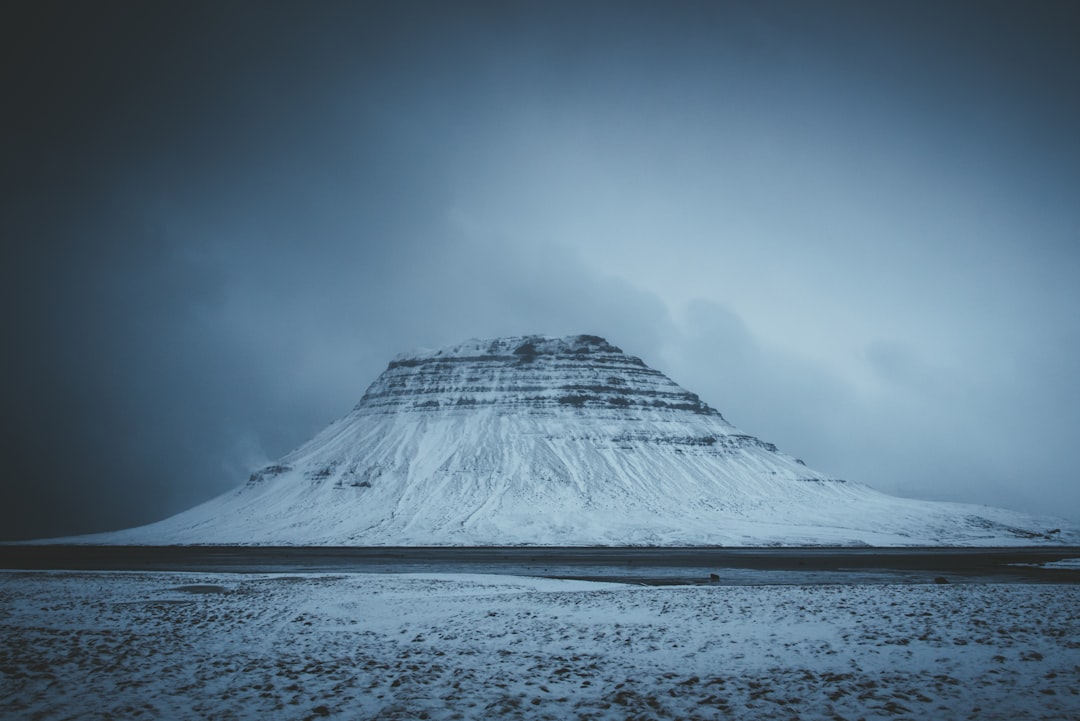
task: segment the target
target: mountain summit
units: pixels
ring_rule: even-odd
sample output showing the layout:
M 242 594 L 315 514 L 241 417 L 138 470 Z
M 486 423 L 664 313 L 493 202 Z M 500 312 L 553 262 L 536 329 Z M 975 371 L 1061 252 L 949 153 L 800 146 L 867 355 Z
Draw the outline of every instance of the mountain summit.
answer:
M 1002 510 L 898 498 L 815 471 L 770 444 L 737 429 L 697 396 L 599 336 L 526 336 L 483 340 L 395 357 L 349 414 L 288 455 L 257 471 L 238 489 L 159 523 L 96 537 L 118 543 L 203 543 L 337 545 L 855 545 L 1008 545 L 1057 539 L 1039 520 Z

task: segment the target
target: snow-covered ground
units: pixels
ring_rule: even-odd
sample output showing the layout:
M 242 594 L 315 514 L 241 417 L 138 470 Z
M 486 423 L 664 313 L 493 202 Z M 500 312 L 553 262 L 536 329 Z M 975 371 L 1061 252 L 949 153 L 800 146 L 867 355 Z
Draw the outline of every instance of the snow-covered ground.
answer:
M 843 719 L 872 718 L 1080 719 L 1080 587 L 1060 585 L 977 585 L 688 587 L 644 587 L 499 576 L 431 575 L 277 575 L 37 572 L 0 574 L 0 716 L 5 719 L 318 719 L 323 717 L 353 719 Z

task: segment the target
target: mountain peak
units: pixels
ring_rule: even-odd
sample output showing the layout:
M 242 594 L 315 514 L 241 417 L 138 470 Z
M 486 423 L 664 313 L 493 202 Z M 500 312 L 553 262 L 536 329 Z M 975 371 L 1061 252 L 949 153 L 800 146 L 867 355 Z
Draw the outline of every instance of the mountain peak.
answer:
M 506 357 L 526 358 L 539 355 L 581 355 L 599 353 L 622 354 L 622 350 L 601 337 L 593 335 L 576 335 L 560 337 L 540 335 L 525 335 L 482 339 L 471 339 L 462 343 L 446 346 L 436 349 L 420 349 L 396 356 L 389 366 L 414 361 L 427 361 L 436 359 Z
M 598 336 L 584 335 L 557 337 L 530 335 L 468 341 L 462 344 L 399 355 L 369 388 L 353 412 L 373 413 L 459 410 L 463 408 L 491 408 L 504 413 L 552 414 L 562 407 L 585 409 L 594 415 L 635 420 L 660 412 L 687 412 L 720 416 L 716 411 L 660 373 Z
M 1016 544 L 1055 540 L 1038 520 L 1003 510 L 895 498 L 814 470 L 770 444 L 737 429 L 697 396 L 600 337 L 527 335 L 479 340 L 397 356 L 374 381 L 350 413 L 289 454 L 255 472 L 236 490 L 157 524 L 106 535 L 107 543 L 205 543 L 339 545 L 914 545 Z

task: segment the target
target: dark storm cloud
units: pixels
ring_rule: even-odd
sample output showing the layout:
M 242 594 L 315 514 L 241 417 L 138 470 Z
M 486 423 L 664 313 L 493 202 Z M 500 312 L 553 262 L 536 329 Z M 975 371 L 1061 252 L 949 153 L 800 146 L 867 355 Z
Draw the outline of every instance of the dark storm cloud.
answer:
M 776 442 L 821 469 L 897 492 L 1065 513 L 1080 505 L 1068 456 L 1080 428 L 1076 272 L 1080 76 L 1069 4 L 758 3 L 166 3 L 34 4 L 5 9 L 3 159 L 4 475 L 1 526 L 3 538 L 82 532 L 135 524 L 173 513 L 237 484 L 251 467 L 287 451 L 351 407 L 393 354 L 415 347 L 513 333 L 598 333 L 672 375 L 748 431 Z

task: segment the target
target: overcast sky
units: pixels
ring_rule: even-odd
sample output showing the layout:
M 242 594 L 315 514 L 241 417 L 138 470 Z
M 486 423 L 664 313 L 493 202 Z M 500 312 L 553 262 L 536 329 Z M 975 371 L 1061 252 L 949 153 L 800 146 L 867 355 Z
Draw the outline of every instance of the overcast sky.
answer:
M 60 535 L 125 527 L 163 518 L 240 484 L 253 468 L 290 450 L 351 408 L 395 353 L 478 337 L 529 333 L 601 335 L 675 379 L 742 428 L 828 473 L 901 495 L 989 504 L 1080 521 L 1080 378 L 1080 29 L 1072 2 L 725 2 L 45 3 L 6 3 L 0 23 L 3 337 L 3 474 L 0 539 Z

